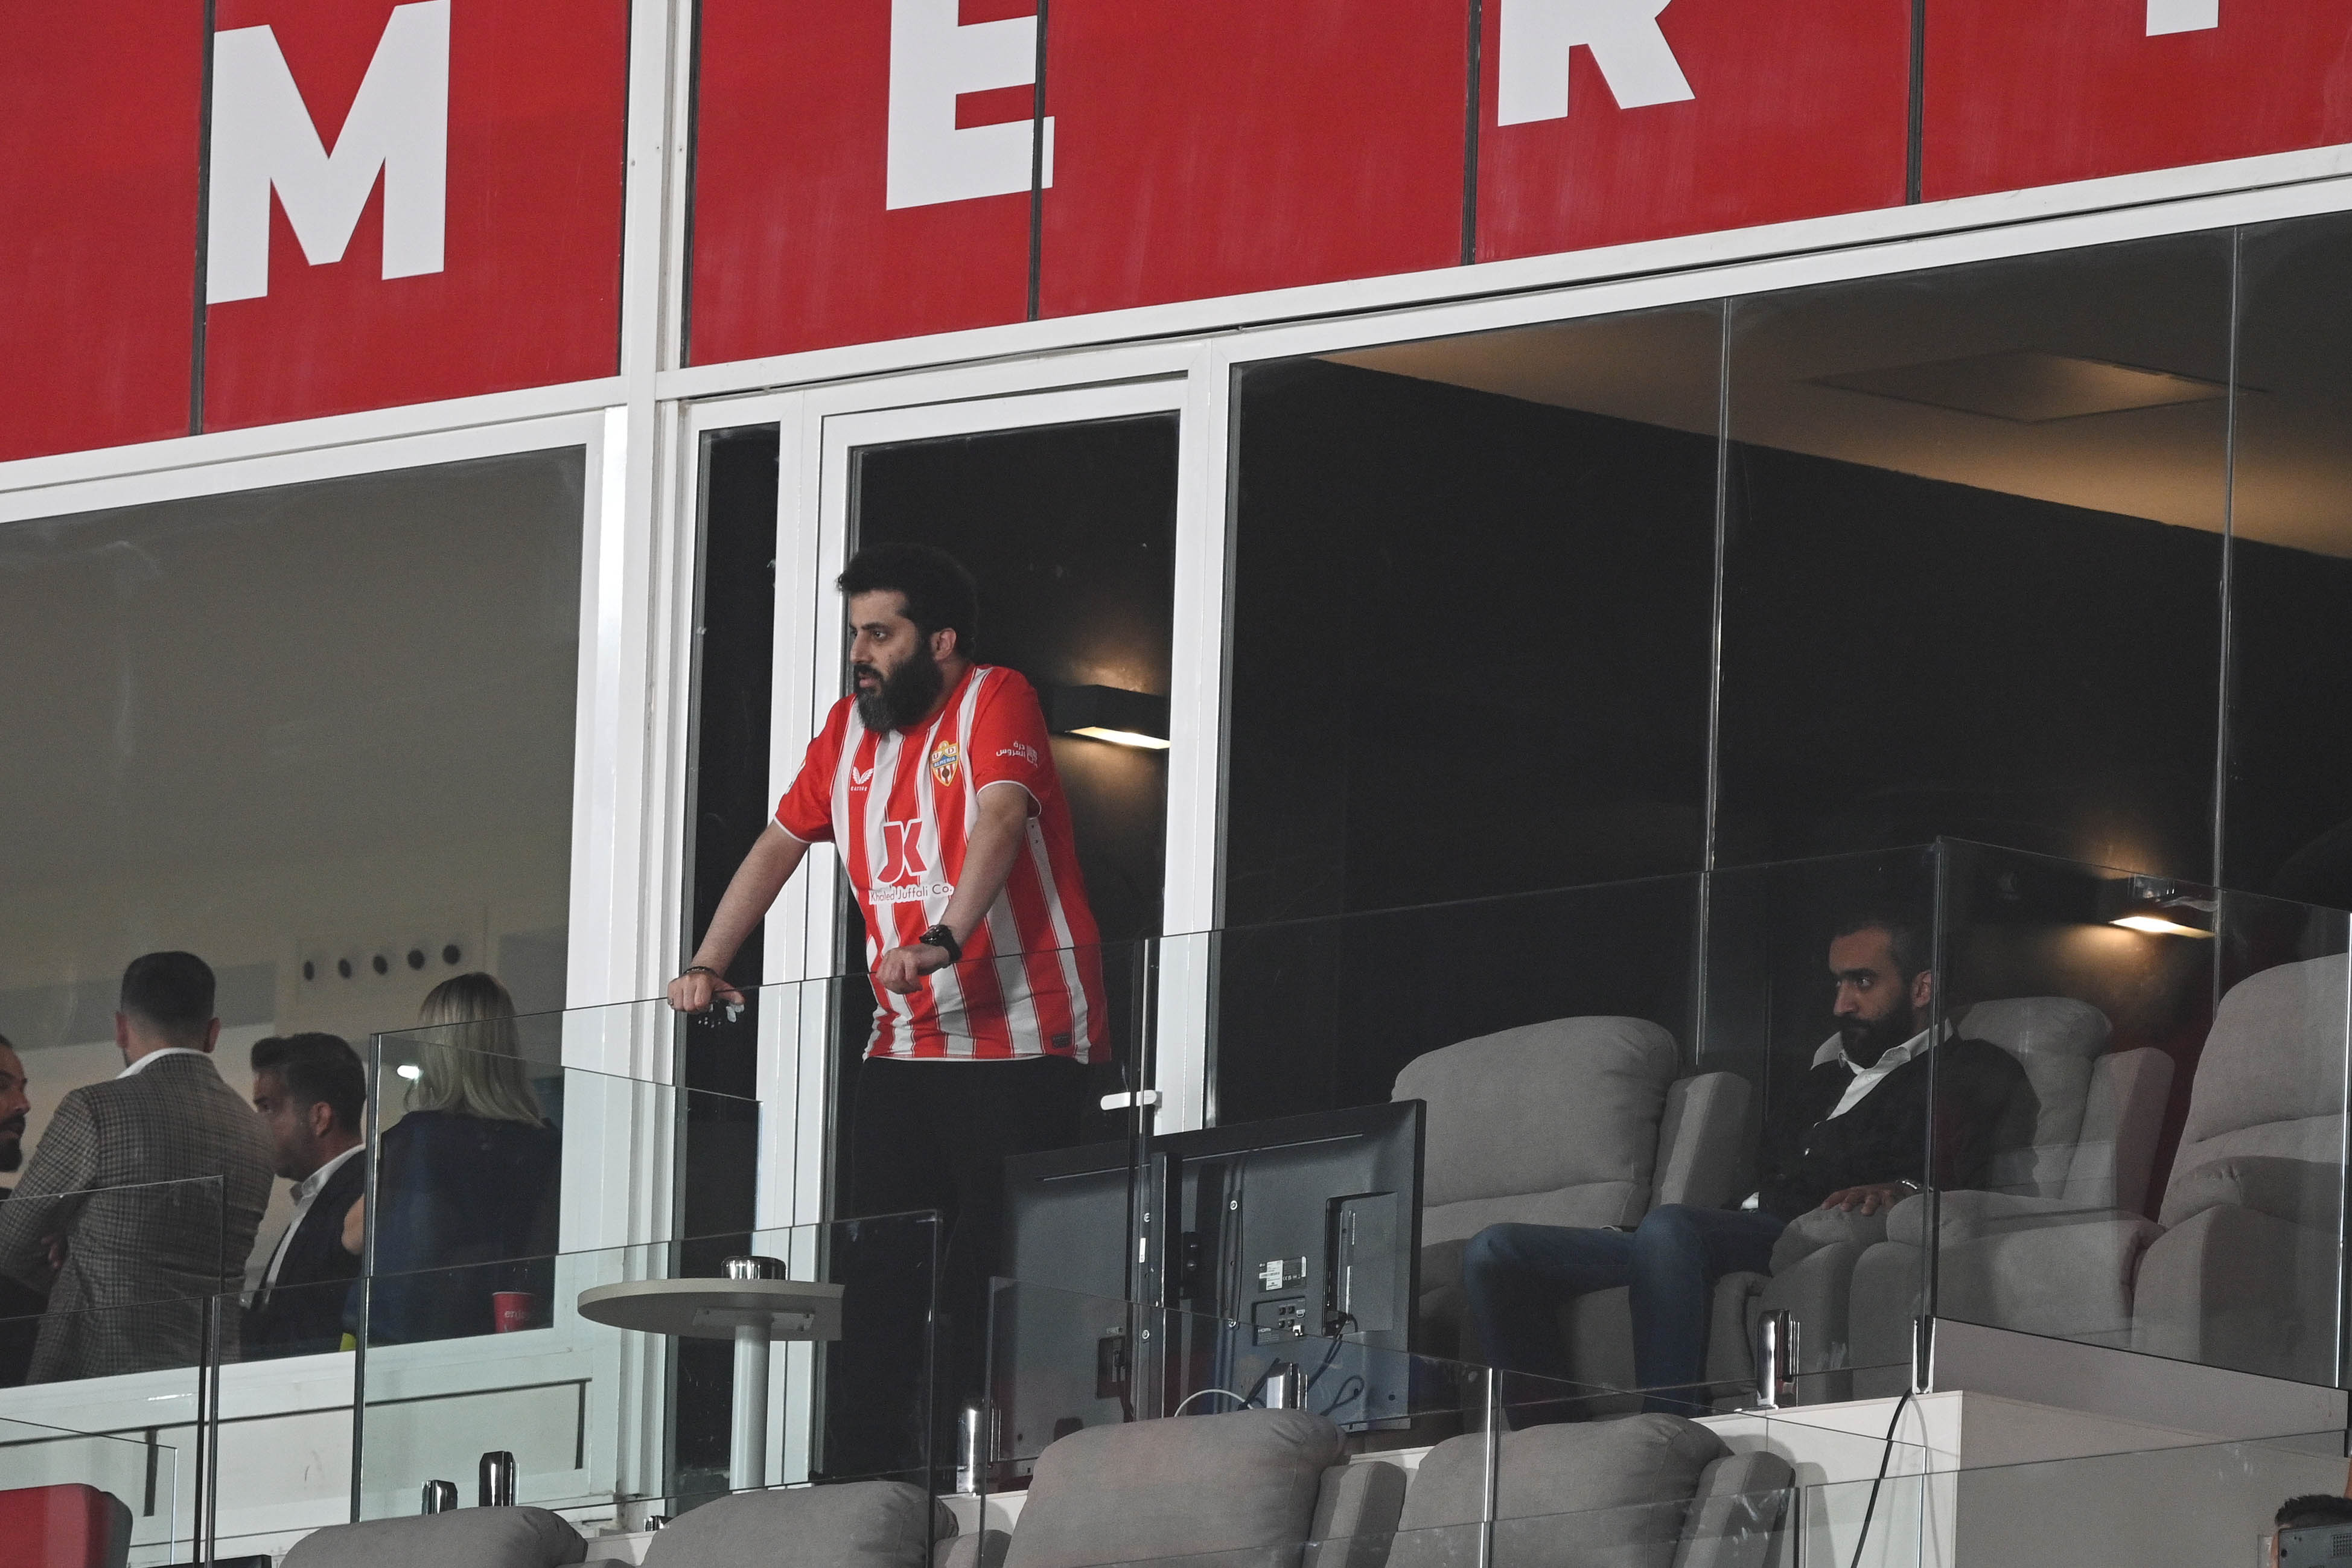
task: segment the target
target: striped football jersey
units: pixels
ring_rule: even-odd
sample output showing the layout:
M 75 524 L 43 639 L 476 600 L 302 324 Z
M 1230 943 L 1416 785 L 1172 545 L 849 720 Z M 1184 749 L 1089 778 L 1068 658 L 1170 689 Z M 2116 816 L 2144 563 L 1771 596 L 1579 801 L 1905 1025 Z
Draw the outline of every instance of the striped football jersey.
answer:
M 925 987 L 905 996 L 874 987 L 877 1004 L 867 1055 L 905 1059 L 1013 1058 L 1060 1054 L 1087 1062 L 1108 1059 L 1099 938 L 1080 875 L 1070 820 L 1036 694 L 1024 676 L 1007 668 L 975 665 L 950 692 L 936 718 L 919 728 L 876 732 L 864 726 L 852 697 L 836 703 L 775 814 L 780 827 L 804 842 L 835 842 L 866 921 L 868 969 L 890 948 L 909 944 L 942 917 L 958 882 L 980 790 L 993 784 L 1017 785 L 1031 797 L 1026 829 L 1006 886 L 964 945 L 961 962 L 929 976 Z

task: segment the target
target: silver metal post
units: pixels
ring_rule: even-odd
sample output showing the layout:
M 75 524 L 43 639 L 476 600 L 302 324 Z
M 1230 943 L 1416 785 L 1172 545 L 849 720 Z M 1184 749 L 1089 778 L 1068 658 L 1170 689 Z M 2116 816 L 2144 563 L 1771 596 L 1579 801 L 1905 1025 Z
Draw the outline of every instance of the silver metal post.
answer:
M 478 1462 L 478 1504 L 481 1507 L 513 1507 L 516 1500 L 516 1460 L 511 1451 L 494 1450 L 483 1452 Z
M 198 1562 L 211 1564 L 216 1552 L 219 1475 L 220 1366 L 222 1358 L 222 1297 L 215 1295 L 207 1298 L 203 1308 L 196 1431 L 194 1547 Z
M 485 1452 L 479 1457 L 478 1480 L 478 1507 L 510 1507 L 514 1505 L 516 1490 L 516 1460 L 511 1451 L 496 1450 Z
M 1787 1310 L 1769 1310 L 1759 1315 L 1754 1349 L 1757 1409 L 1774 1411 L 1797 1403 L 1799 1359 L 1799 1325 Z
M 1496 1521 L 1498 1510 L 1499 1477 L 1499 1451 L 1504 1416 L 1500 1390 L 1501 1370 L 1491 1366 L 1485 1369 L 1484 1486 L 1477 1563 L 1479 1568 L 1492 1568 L 1496 1559 Z
M 740 1324 L 735 1327 L 730 1487 L 736 1490 L 756 1489 L 765 1485 L 771 1349 L 769 1324 L 764 1322 Z
M 429 1515 L 455 1510 L 458 1505 L 458 1494 L 456 1483 L 446 1479 L 432 1479 L 425 1482 L 422 1489 L 421 1513 Z
M 755 1321 L 737 1323 L 733 1334 L 734 1350 L 730 1458 L 730 1487 L 736 1491 L 761 1489 L 766 1483 L 772 1321 L 763 1317 Z M 785 1279 L 786 1267 L 780 1259 L 753 1256 L 729 1257 L 722 1264 L 723 1277 L 732 1279 Z
M 982 1463 L 985 1413 L 979 1404 L 968 1404 L 960 1408 L 958 1427 L 958 1450 L 954 1486 L 956 1496 L 977 1496 L 979 1491 L 979 1468 Z

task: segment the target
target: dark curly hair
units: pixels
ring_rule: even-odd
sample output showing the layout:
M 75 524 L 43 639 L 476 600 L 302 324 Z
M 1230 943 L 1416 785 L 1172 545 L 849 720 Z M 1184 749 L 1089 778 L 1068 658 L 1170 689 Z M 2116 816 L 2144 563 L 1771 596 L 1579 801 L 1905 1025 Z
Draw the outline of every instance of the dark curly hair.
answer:
M 972 657 L 977 630 L 978 590 L 971 574 L 950 553 L 934 546 L 887 542 L 860 549 L 836 581 L 845 596 L 892 590 L 905 595 L 907 616 L 926 637 L 944 628 L 957 632 L 956 652 L 968 658 Z

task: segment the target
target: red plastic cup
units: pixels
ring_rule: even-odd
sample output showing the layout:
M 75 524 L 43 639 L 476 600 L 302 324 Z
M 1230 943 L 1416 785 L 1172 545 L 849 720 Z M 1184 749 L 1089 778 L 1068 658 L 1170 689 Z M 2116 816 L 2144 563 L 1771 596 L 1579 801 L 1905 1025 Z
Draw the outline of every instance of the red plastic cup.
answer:
M 494 1331 L 501 1333 L 525 1330 L 537 1326 L 539 1320 L 539 1299 L 532 1291 L 495 1291 L 492 1297 Z

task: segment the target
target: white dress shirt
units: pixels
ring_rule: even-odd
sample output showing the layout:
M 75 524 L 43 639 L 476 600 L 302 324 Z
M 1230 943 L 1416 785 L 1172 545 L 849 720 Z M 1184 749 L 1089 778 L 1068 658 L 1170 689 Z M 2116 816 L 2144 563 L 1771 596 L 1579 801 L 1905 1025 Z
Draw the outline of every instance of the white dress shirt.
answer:
M 117 1076 L 118 1079 L 126 1079 L 141 1072 L 152 1063 L 163 1058 L 179 1055 L 205 1056 L 210 1053 L 189 1047 L 172 1047 L 156 1049 L 129 1063 Z
M 291 1191 L 294 1205 L 291 1216 L 273 1254 L 263 1281 L 261 1295 L 266 1298 L 274 1286 L 287 1251 L 327 1182 L 346 1162 L 363 1152 L 364 1144 L 355 1144 L 321 1165 L 310 1175 L 296 1183 Z
M 1834 1119 L 1853 1108 L 1893 1071 L 1925 1053 L 1932 1046 L 1931 1031 L 1923 1030 L 1907 1040 L 1885 1051 L 1870 1068 L 1857 1066 L 1840 1045 L 1836 1058 L 1854 1075 L 1827 1119 Z

